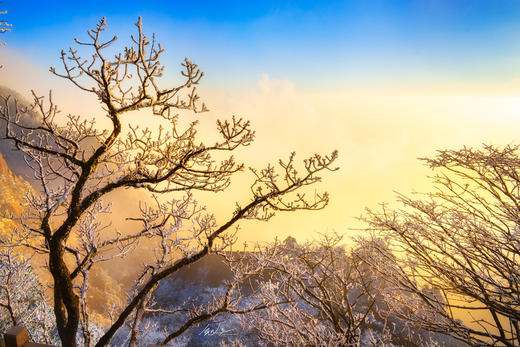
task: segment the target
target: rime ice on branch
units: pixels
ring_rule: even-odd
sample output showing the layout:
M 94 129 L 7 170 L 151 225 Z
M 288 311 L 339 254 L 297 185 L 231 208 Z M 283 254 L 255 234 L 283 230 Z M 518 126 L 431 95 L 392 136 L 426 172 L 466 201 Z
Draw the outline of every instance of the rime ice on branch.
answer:
M 0 18 L 0 33 L 4 33 L 10 31 L 11 31 L 11 27 L 13 26 L 6 21 Z M 7 11 L 3 10 L 5 11 L 0 10 L 0 16 L 7 14 Z M 5 45 L 5 42 L 0 41 L 0 45 Z
M 54 281 L 53 294 L 57 328 L 63 345 L 75 346 L 78 330 L 85 345 L 91 344 L 87 298 L 89 273 L 97 269 L 97 264 L 131 253 L 143 238 L 154 239 L 161 245 L 154 262 L 147 264 L 136 278 L 134 287 L 118 311 L 106 312 L 113 320 L 95 346 L 106 346 L 118 330 L 126 324 L 131 328 L 130 346 L 136 344 L 143 313 L 151 309 L 151 295 L 161 280 L 210 253 L 223 251 L 236 240 L 232 230 L 241 219 L 267 220 L 279 211 L 314 210 L 324 208 L 329 199 L 327 193 L 307 195 L 301 189 L 319 182 L 321 172 L 336 169 L 332 166 L 338 152 L 325 156 L 315 155 L 304 161 L 301 172 L 297 171 L 294 153 L 286 160 L 280 160 L 278 167 L 270 165 L 260 170 L 252 168 L 251 199 L 230 205 L 234 210 L 226 221 L 221 224 L 193 198 L 191 191 L 200 190 L 216 192 L 223 190 L 229 185 L 233 174 L 245 168 L 231 156 L 218 161 L 211 156 L 215 153 L 224 154 L 252 143 L 254 134 L 249 122 L 241 118 L 217 121 L 216 131 L 220 134 L 220 141 L 208 146 L 196 138 L 197 121 L 184 128 L 179 127 L 177 110 L 190 110 L 196 113 L 207 111 L 207 107 L 200 103 L 196 88 L 203 76 L 197 65 L 185 58 L 182 74 L 184 82 L 177 87 L 161 88 L 159 81 L 164 68 L 158 60 L 164 50 L 154 39 L 146 36 L 139 17 L 136 36 L 130 36 L 133 44 L 114 56 L 107 54 L 118 38 L 102 39 L 107 24 L 104 18 L 89 32 L 87 41 L 75 39 L 80 48 L 90 50 L 90 55 L 84 59 L 76 48 L 61 52 L 62 71 L 51 68 L 52 73 L 69 81 L 79 89 L 96 95 L 111 126 L 100 131 L 93 122 L 68 114 L 66 125 L 60 125 L 55 120 L 58 111 L 50 93 L 46 102 L 33 91 L 34 103 L 29 109 L 8 98 L 0 100 L 1 137 L 10 141 L 24 154 L 40 185 L 40 192 L 28 194 L 29 213 L 20 220 L 19 243 L 48 256 L 48 269 Z M 141 229 L 134 233 L 109 236 L 108 227 L 99 222 L 99 215 L 110 213 L 110 206 L 104 199 L 109 192 L 128 188 L 143 190 L 158 195 L 176 193 L 168 203 L 158 198 L 147 204 L 141 204 L 141 215 L 127 217 L 140 225 Z M 235 293 L 236 285 L 252 274 L 238 272 L 235 281 L 229 284 L 229 291 L 207 307 L 190 309 L 184 325 L 169 334 L 172 339 L 191 326 L 223 312 L 238 312 Z M 170 125 L 156 133 L 133 124 L 125 134 L 120 120 L 126 113 L 142 109 L 152 110 L 150 117 L 159 117 Z M 26 112 L 36 112 L 41 118 L 41 125 L 31 126 L 21 121 Z M 37 243 L 26 241 L 37 238 Z M 243 312 L 261 307 L 250 307 Z
M 398 196 L 404 208 L 395 210 L 384 207 L 379 211 L 369 211 L 366 220 L 371 227 L 392 243 L 400 271 L 391 273 L 385 268 L 380 268 L 381 273 L 399 289 L 409 294 L 391 298 L 396 312 L 412 325 L 443 333 L 470 345 L 520 346 L 520 265 L 520 158 L 519 147 L 510 145 L 502 148 L 486 145 L 481 149 L 463 148 L 459 150 L 441 150 L 435 157 L 422 160 L 437 173 L 432 177 L 436 191 L 426 194 L 424 199 Z

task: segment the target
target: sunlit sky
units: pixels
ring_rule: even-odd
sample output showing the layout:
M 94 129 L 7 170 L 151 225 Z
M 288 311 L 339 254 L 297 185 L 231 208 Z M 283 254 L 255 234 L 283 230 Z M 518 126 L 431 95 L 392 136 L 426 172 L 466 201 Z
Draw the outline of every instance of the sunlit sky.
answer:
M 505 144 L 517 141 L 520 119 L 520 1 L 290 1 L 90 1 L 78 2 L 5 0 L 0 6 L 9 12 L 4 16 L 13 26 L 13 30 L 0 36 L 7 45 L 0 48 L 0 82 L 27 95 L 31 88 L 44 95 L 51 88 L 63 110 L 88 116 L 96 114 L 94 101 L 84 98 L 72 86 L 48 73 L 49 66 L 59 67 L 60 51 L 73 45 L 73 38 L 86 39 L 86 30 L 93 27 L 102 16 L 107 18 L 109 34 L 117 34 L 122 42 L 128 42 L 138 16 L 142 16 L 146 33 L 154 34 L 166 50 L 162 62 L 167 68 L 165 79 L 175 82 L 184 56 L 196 62 L 205 73 L 199 92 L 212 111 L 196 117 L 212 126 L 215 118 L 225 118 L 235 114 L 250 119 L 257 132 L 256 144 L 238 154 L 247 164 L 258 167 L 285 157 L 294 150 L 301 159 L 316 152 L 325 153 L 338 148 L 340 170 L 326 175 L 318 189 L 331 192 L 331 204 L 325 211 L 280 214 L 268 223 L 244 223 L 241 231 L 243 240 L 263 240 L 290 235 L 309 240 L 317 232 L 336 231 L 349 237 L 360 224 L 356 219 L 366 207 L 377 208 L 379 203 L 395 201 L 395 192 L 427 191 L 430 187 L 425 175 L 429 173 L 416 158 L 431 155 L 438 149 L 478 146 L 482 143 Z M 241 178 L 225 196 L 230 202 L 229 207 L 212 197 L 207 203 L 224 219 L 234 208 L 233 199 L 248 200 Z

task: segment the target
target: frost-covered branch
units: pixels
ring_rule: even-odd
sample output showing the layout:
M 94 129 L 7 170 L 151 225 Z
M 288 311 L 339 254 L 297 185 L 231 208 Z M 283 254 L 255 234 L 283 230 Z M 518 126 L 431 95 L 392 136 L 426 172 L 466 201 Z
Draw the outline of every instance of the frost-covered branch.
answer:
M 131 291 L 121 301 L 119 309 L 110 310 L 111 323 L 96 345 L 106 346 L 117 331 L 126 325 L 131 327 L 130 344 L 136 344 L 141 320 L 160 281 L 213 252 L 221 252 L 237 240 L 232 229 L 243 219 L 267 220 L 279 211 L 314 210 L 324 208 L 330 199 L 326 193 L 304 193 L 304 189 L 319 182 L 324 171 L 335 170 L 336 151 L 327 156 L 314 155 L 298 166 L 292 153 L 287 161 L 280 161 L 277 168 L 271 165 L 262 170 L 252 169 L 251 197 L 239 203 L 229 202 L 229 218 L 221 223 L 193 198 L 193 191 L 220 192 L 228 187 L 234 174 L 244 169 L 244 164 L 236 162 L 231 152 L 248 146 L 255 137 L 249 121 L 236 117 L 216 122 L 216 131 L 221 139 L 208 145 L 198 138 L 196 120 L 186 125 L 175 112 L 189 110 L 198 113 L 207 111 L 207 107 L 200 103 L 196 88 L 203 76 L 198 66 L 186 58 L 182 64 L 182 82 L 177 86 L 163 87 L 160 80 L 164 67 L 159 60 L 164 50 L 155 39 L 144 34 L 141 17 L 136 24 L 137 34 L 131 37 L 131 44 L 118 53 L 112 54 L 117 37 L 102 38 L 107 25 L 104 17 L 88 34 L 85 40 L 75 39 L 77 46 L 61 53 L 62 69 L 50 68 L 53 74 L 69 81 L 81 90 L 95 94 L 110 125 L 102 130 L 95 122 L 76 115 L 60 116 L 51 94 L 46 100 L 33 92 L 33 103 L 28 106 L 7 97 L 0 98 L 0 138 L 10 142 L 25 155 L 26 164 L 34 173 L 36 188 L 26 194 L 28 213 L 18 219 L 19 227 L 17 231 L 26 246 L 48 257 L 48 268 L 53 278 L 54 310 L 58 332 L 63 345 L 74 346 L 80 341 L 86 345 L 96 342 L 90 333 L 89 280 L 102 264 L 125 257 L 142 248 L 145 240 L 156 245 L 156 253 L 144 263 Z M 139 225 L 139 230 L 121 232 L 106 220 L 111 214 L 110 193 L 125 189 L 139 190 L 144 194 L 139 213 L 126 219 Z M 149 111 L 137 124 L 124 125 L 124 115 L 136 110 Z M 149 118 L 162 123 L 158 129 L 145 128 Z M 176 193 L 169 201 L 164 196 L 169 193 Z M 83 338 L 77 340 L 78 330 Z
M 520 281 L 519 263 L 520 251 L 519 230 L 520 212 L 520 159 L 517 146 L 507 146 L 501 149 L 485 145 L 483 149 L 464 148 L 456 151 L 452 150 L 440 151 L 436 157 L 424 160 L 437 173 L 433 178 L 436 191 L 426 194 L 427 199 L 414 199 L 400 194 L 399 199 L 404 207 L 399 210 L 392 210 L 384 206 L 379 212 L 369 211 L 366 219 L 372 228 L 392 241 L 394 251 L 403 274 L 394 278 L 394 282 L 411 295 L 410 305 L 421 303 L 427 309 L 420 314 L 411 315 L 407 319 L 435 331 L 443 332 L 470 344 L 483 345 L 492 342 L 499 345 L 512 346 L 520 344 L 518 324 L 520 317 L 519 287 Z M 462 318 L 460 312 L 465 312 Z

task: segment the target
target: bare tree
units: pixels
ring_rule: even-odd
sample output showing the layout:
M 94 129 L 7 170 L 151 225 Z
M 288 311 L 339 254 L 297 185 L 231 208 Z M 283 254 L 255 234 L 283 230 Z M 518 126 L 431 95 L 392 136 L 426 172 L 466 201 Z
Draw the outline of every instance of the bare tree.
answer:
M 12 25 L 5 20 L 1 18 L 0 19 L 0 34 L 3 33 L 10 31 L 11 31 L 11 29 Z M 0 16 L 7 14 L 7 11 L 3 10 L 0 10 Z M 5 42 L 1 41 L 0 42 L 0 46 L 5 45 Z M 0 70 L 2 67 L 2 65 L 0 65 Z
M 4 33 L 10 31 L 11 31 L 11 29 L 12 25 L 5 20 L 0 20 L 0 33 Z M 0 15 L 4 15 L 8 12 L 4 10 L 0 10 Z M 5 45 L 5 42 L 1 42 L 0 40 L 0 45 Z
M 378 212 L 370 211 L 365 219 L 381 235 L 391 240 L 393 252 L 400 271 L 386 278 L 410 295 L 402 298 L 400 313 L 402 317 L 428 330 L 442 332 L 471 345 L 520 346 L 520 333 L 518 323 L 520 316 L 520 269 L 519 265 L 520 249 L 520 159 L 518 146 L 507 146 L 502 149 L 491 146 L 485 146 L 481 149 L 442 150 L 434 159 L 422 159 L 438 173 L 432 178 L 436 191 L 425 195 L 427 199 L 413 199 L 400 194 L 399 199 L 404 207 L 398 210 L 392 210 L 385 206 Z
M 7 331 L 12 325 L 21 325 L 27 327 L 29 333 L 32 339 L 48 343 L 57 343 L 57 333 L 52 308 L 45 300 L 42 288 L 38 276 L 34 273 L 30 263 L 30 259 L 25 258 L 17 251 L 15 247 L 4 247 L 0 249 L 0 312 L 0 331 Z M 7 243 L 8 239 L 2 236 L 2 241 Z
M 282 243 L 275 242 L 246 255 L 245 263 L 265 264 L 263 275 L 257 279 L 258 290 L 256 296 L 265 303 L 266 309 L 253 312 L 242 319 L 244 328 L 252 329 L 267 345 L 286 346 L 381 346 L 385 345 L 416 346 L 435 345 L 435 340 L 428 332 L 414 330 L 402 320 L 396 319 L 385 298 L 391 291 L 383 277 L 373 269 L 371 262 L 384 261 L 390 272 L 393 265 L 374 250 L 384 248 L 382 241 L 365 242 L 358 244 L 350 250 L 341 245 L 342 237 L 336 234 L 324 234 L 318 242 L 308 242 L 300 245 L 293 239 L 289 238 Z
M 335 169 L 332 165 L 338 154 L 334 152 L 329 156 L 316 155 L 304 161 L 298 173 L 294 153 L 285 161 L 279 160 L 279 170 L 270 165 L 260 170 L 252 169 L 251 199 L 237 204 L 230 217 L 221 224 L 195 200 L 190 191 L 222 191 L 228 186 L 233 174 L 245 168 L 231 157 L 224 157 L 226 153 L 250 144 L 255 136 L 248 121 L 236 118 L 216 122 L 221 140 L 209 146 L 196 139 L 196 121 L 182 129 L 176 110 L 190 110 L 196 113 L 207 111 L 205 104 L 200 104 L 196 89 L 203 75 L 196 65 L 187 59 L 182 63 L 184 83 L 176 87 L 162 88 L 159 81 L 164 68 L 158 60 L 163 51 L 159 43 L 143 34 L 141 18 L 137 23 L 138 34 L 132 37 L 132 45 L 111 58 L 107 57 L 118 37 L 103 41 L 102 34 L 107 26 L 103 18 L 88 34 L 88 41 L 75 40 L 80 49 L 90 50 L 89 58 L 82 58 L 77 49 L 62 52 L 63 73 L 51 67 L 51 72 L 71 82 L 80 89 L 97 97 L 111 125 L 108 129 L 98 129 L 95 123 L 69 114 L 65 125 L 55 120 L 58 110 L 49 94 L 47 103 L 35 94 L 32 109 L 42 116 L 41 126 L 28 126 L 20 121 L 23 114 L 32 111 L 13 104 L 5 97 L 0 112 L 4 125 L 2 137 L 12 142 L 24 154 L 40 185 L 40 192 L 28 195 L 29 213 L 22 218 L 21 243 L 48 257 L 48 268 L 53 280 L 54 311 L 58 332 L 63 345 L 75 347 L 78 331 L 82 334 L 86 345 L 90 345 L 87 300 L 89 272 L 95 271 L 98 263 L 129 254 L 144 238 L 156 240 L 155 260 L 145 266 L 136 280 L 134 289 L 112 314 L 113 321 L 95 345 L 106 346 L 125 323 L 132 326 L 131 344 L 135 344 L 140 320 L 150 301 L 150 297 L 160 281 L 212 252 L 222 251 L 234 242 L 233 228 L 242 219 L 268 220 L 278 211 L 315 210 L 326 206 L 329 195 L 313 193 L 309 198 L 301 189 L 320 181 L 319 172 Z M 110 233 L 109 227 L 100 222 L 99 216 L 111 213 L 106 194 L 121 189 L 138 189 L 155 194 L 155 201 L 141 204 L 141 215 L 127 217 L 142 226 L 139 231 L 130 234 Z M 125 133 L 121 119 L 126 112 L 147 109 L 168 126 L 155 131 L 131 124 Z M 211 312 L 200 312 L 187 319 L 184 329 L 169 333 L 167 340 L 175 337 L 191 326 L 229 308 L 230 296 L 226 294 L 217 300 Z M 176 197 L 167 203 L 157 197 L 171 192 Z

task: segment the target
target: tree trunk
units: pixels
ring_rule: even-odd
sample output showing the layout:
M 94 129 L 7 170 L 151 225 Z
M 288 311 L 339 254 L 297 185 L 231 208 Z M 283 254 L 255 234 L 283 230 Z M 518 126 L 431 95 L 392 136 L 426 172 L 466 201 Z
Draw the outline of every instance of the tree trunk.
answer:
M 76 347 L 76 337 L 79 321 L 79 297 L 74 293 L 73 286 L 69 271 L 63 259 L 64 255 L 64 248 L 59 241 L 51 240 L 50 244 L 49 267 L 54 280 L 54 309 L 58 331 L 63 346 L 72 347 Z

